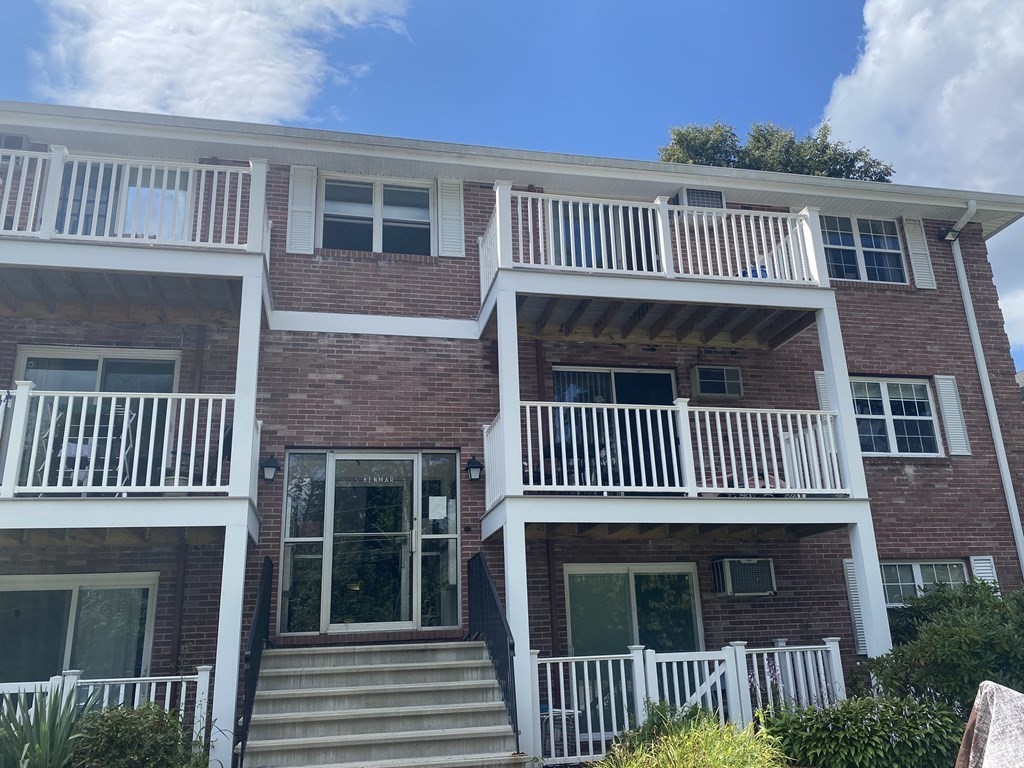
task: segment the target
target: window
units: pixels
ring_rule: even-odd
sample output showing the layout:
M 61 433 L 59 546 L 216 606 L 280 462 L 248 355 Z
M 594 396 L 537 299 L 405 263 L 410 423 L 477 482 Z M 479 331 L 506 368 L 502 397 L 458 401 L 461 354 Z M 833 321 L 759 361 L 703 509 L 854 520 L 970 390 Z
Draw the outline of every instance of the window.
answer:
M 934 407 L 929 385 L 926 381 L 903 380 L 851 380 L 851 387 L 858 428 L 861 452 L 871 455 L 941 455 L 941 450 L 938 441 Z
M 821 216 L 821 226 L 829 274 L 831 279 L 894 283 L 907 283 L 900 242 L 895 221 L 834 216 Z
M 42 682 L 68 669 L 81 669 L 85 678 L 120 678 L 146 675 L 149 671 L 149 656 L 152 643 L 157 573 L 97 574 L 0 577 L 0 622 L 4 628 L 5 652 L 0 655 L 0 682 Z
M 364 181 L 329 179 L 324 181 L 321 243 L 324 248 L 377 252 L 430 255 L 433 251 L 431 187 L 376 181 Z
M 693 393 L 695 397 L 726 397 L 733 398 L 742 396 L 742 386 L 740 368 L 734 367 L 695 366 L 692 370 Z
M 967 583 L 965 564 L 959 561 L 923 562 L 881 563 L 881 568 L 887 606 L 891 608 L 904 607 L 907 598 L 923 594 L 940 584 L 950 586 L 957 586 Z

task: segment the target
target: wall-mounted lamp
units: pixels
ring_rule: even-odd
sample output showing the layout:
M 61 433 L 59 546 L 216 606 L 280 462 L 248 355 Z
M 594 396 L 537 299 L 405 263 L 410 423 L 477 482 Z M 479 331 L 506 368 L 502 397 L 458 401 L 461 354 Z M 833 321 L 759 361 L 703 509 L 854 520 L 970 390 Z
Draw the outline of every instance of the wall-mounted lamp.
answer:
M 465 470 L 470 481 L 479 481 L 485 466 L 473 455 L 466 463 Z
M 259 464 L 259 466 L 263 479 L 268 482 L 273 482 L 280 467 L 280 463 L 272 453 L 269 458 L 262 460 Z

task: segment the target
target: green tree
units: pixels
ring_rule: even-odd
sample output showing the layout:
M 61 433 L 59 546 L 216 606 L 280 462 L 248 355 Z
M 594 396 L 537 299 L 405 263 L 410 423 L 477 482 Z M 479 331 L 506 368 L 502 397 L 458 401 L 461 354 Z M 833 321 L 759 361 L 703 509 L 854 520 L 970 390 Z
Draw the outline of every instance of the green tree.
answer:
M 769 122 L 753 123 L 743 145 L 732 126 L 717 121 L 711 126 L 696 124 L 670 128 L 670 142 L 659 149 L 661 161 L 790 173 L 883 182 L 889 182 L 893 173 L 893 166 L 874 157 L 867 148 L 852 149 L 848 144 L 831 138 L 832 129 L 827 121 L 805 137 L 798 139 L 794 131 Z

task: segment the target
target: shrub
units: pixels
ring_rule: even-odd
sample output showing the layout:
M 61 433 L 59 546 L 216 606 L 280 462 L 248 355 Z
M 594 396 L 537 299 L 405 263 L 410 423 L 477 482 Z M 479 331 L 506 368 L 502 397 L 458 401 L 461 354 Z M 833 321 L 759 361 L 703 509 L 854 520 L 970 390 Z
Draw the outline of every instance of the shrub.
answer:
M 702 710 L 697 706 L 682 708 L 676 706 L 668 702 L 653 703 L 648 700 L 646 706 L 646 715 L 644 723 L 638 727 L 622 733 L 616 740 L 622 749 L 629 750 L 644 744 L 650 744 L 661 738 L 677 732 L 685 728 L 696 718 L 702 715 Z
M 595 765 L 599 768 L 784 768 L 786 760 L 775 738 L 764 731 L 755 731 L 751 726 L 741 730 L 729 725 L 724 726 L 711 716 L 704 713 L 687 713 L 685 723 L 674 719 L 650 740 L 626 739 L 614 745 L 607 757 Z
M 1020 691 L 1024 686 L 1024 648 L 1018 640 L 1024 632 L 1024 592 L 1015 592 L 1002 596 L 989 584 L 975 582 L 956 589 L 939 588 L 923 596 L 909 600 L 906 608 L 902 609 L 895 634 L 904 641 L 887 654 L 867 662 L 882 690 L 893 695 L 937 696 L 955 708 L 962 718 L 967 718 L 980 683 L 987 679 Z
M 151 702 L 138 708 L 116 707 L 89 713 L 80 722 L 75 749 L 75 768 L 183 768 L 193 762 L 193 746 L 190 739 L 183 731 L 176 712 L 164 710 Z
M 55 687 L 27 695 L 5 695 L 0 703 L 0 768 L 63 768 L 69 764 L 72 754 L 76 718 L 80 709 L 74 697 L 64 698 L 62 687 Z
M 824 710 L 812 708 L 783 711 L 766 717 L 765 730 L 777 737 L 784 752 L 795 764 L 821 768 L 948 768 L 955 761 L 964 726 L 953 709 L 943 702 L 889 697 L 850 698 Z

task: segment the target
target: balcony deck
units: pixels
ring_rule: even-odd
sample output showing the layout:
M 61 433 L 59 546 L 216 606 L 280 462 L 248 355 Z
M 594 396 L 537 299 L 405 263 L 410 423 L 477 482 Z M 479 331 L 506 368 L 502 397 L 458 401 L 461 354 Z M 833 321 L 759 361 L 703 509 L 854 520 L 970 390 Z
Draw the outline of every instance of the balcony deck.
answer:
M 692 407 L 682 398 L 673 406 L 652 406 L 538 402 L 522 402 L 520 454 L 510 460 L 522 464 L 522 495 L 603 496 L 775 499 L 842 498 L 850 497 L 837 452 L 836 413 L 829 411 Z M 504 420 L 500 414 L 484 431 L 485 465 L 493 469 L 487 473 L 487 507 L 492 507 L 507 495 L 518 495 L 519 483 L 508 482 L 512 469 L 505 455 Z
M 0 498 L 115 499 L 169 496 L 235 496 L 244 483 L 244 492 L 250 492 L 256 476 L 245 460 L 231 462 L 232 435 L 236 425 L 233 394 L 181 394 L 69 392 L 35 391 L 29 382 L 20 382 L 17 391 L 0 396 L 0 443 L 3 472 L 0 482 Z

